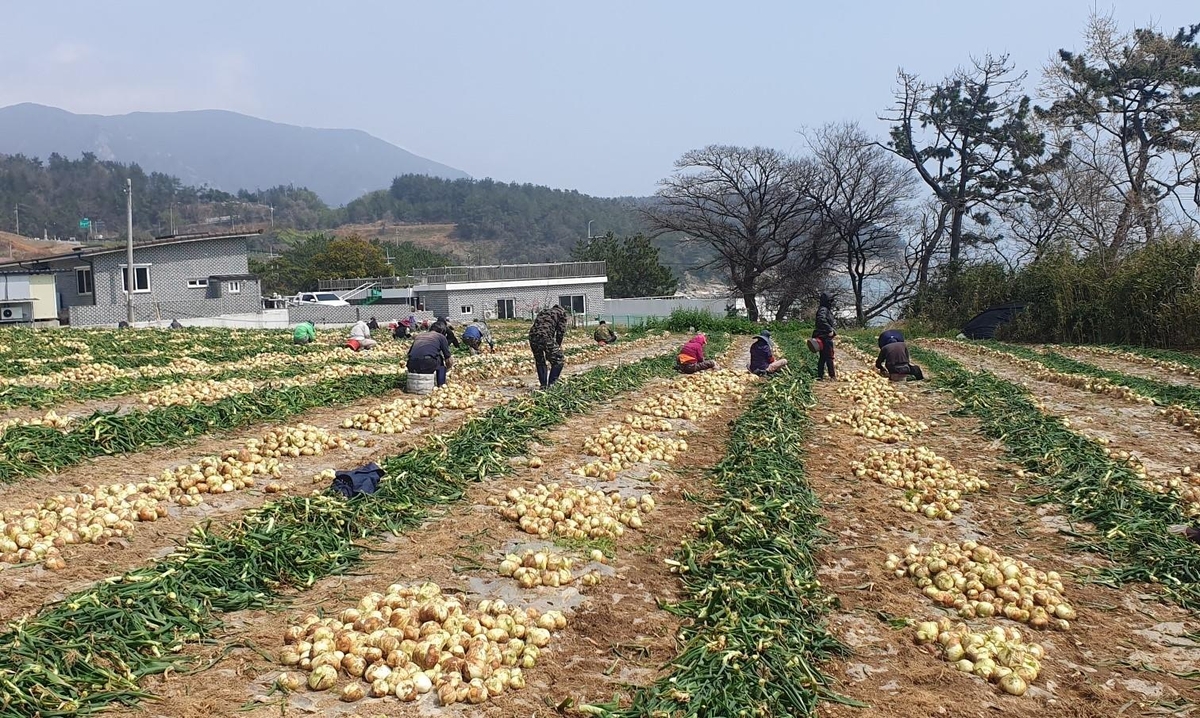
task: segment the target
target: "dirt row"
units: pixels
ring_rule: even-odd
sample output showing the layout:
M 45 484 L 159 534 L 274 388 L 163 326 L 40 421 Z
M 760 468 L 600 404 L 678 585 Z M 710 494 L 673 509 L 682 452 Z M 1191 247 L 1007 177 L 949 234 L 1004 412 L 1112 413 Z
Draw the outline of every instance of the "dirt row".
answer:
M 420 444 L 428 433 L 453 431 L 470 416 L 530 391 L 527 387 L 502 386 L 499 377 L 471 382 L 487 392 L 472 412 L 446 410 L 438 417 L 416 421 L 407 433 L 387 435 L 342 428 L 343 419 L 406 395 L 399 391 L 385 394 L 359 405 L 311 410 L 284 422 L 260 424 L 229 433 L 207 435 L 186 446 L 158 449 L 125 456 L 99 457 L 56 474 L 31 478 L 0 487 L 0 507 L 21 507 L 79 487 L 141 481 L 168 468 L 196 461 L 234 447 L 275 427 L 306 424 L 366 440 L 368 446 L 285 460 L 281 479 L 292 493 L 306 493 L 325 486 L 313 480 L 324 469 L 353 467 L 400 453 Z M 208 497 L 197 507 L 171 506 L 169 516 L 154 522 L 138 522 L 131 536 L 110 539 L 105 543 L 68 546 L 62 549 L 67 568 L 53 572 L 39 565 L 0 569 L 0 621 L 13 620 L 103 578 L 121 573 L 167 554 L 199 521 L 227 522 L 270 499 L 260 480 L 254 489 Z M 598 366 L 610 366 L 664 353 L 681 339 L 674 336 L 619 346 L 589 361 L 569 361 L 563 374 L 570 376 Z
M 1186 611 L 1159 602 L 1150 589 L 1130 586 L 1117 590 L 1070 580 L 1079 566 L 1101 565 L 1101 558 L 1071 549 L 1070 524 L 1053 506 L 1031 507 L 1024 500 L 1030 492 L 1001 458 L 1001 446 L 981 436 L 974 420 L 951 416 L 949 399 L 927 384 L 898 385 L 909 401 L 897 409 L 930 427 L 909 442 L 888 446 L 852 434 L 847 426 L 822 423 L 816 425 L 808 453 L 809 479 L 821 499 L 832 540 L 819 554 L 822 582 L 841 602 L 830 621 L 831 631 L 853 651 L 851 656 L 826 666 L 841 694 L 871 705 L 866 710 L 823 702 L 820 715 L 889 717 L 934 716 L 971 717 L 997 715 L 1094 717 L 1187 714 L 1197 683 L 1172 673 L 1187 673 L 1200 645 L 1186 636 L 1200 626 Z M 982 680 L 959 672 L 914 642 L 914 631 L 903 622 L 958 616 L 927 599 L 908 578 L 897 578 L 883 567 L 888 554 L 902 555 L 909 544 L 925 547 L 935 542 L 959 542 L 973 539 L 1044 571 L 1055 570 L 1064 576 L 1067 597 L 1080 614 L 1068 632 L 1036 631 L 1004 619 L 970 621 L 976 631 L 990 625 L 1019 626 L 1026 637 L 1044 645 L 1043 671 L 1023 697 L 1009 696 Z M 853 475 L 850 464 L 873 448 L 925 445 L 961 469 L 975 468 L 991 483 L 990 491 L 965 496 L 963 511 L 950 521 L 930 520 L 891 505 L 902 492 Z M 836 383 L 818 383 L 816 417 L 849 408 L 850 400 L 836 394 Z M 839 368 L 843 381 L 850 372 L 869 367 L 860 354 L 842 353 Z M 968 365 L 979 366 L 973 357 L 961 357 Z
M 986 370 L 1008 381 L 1023 385 L 1052 413 L 1070 418 L 1072 429 L 1090 437 L 1107 441 L 1110 448 L 1126 450 L 1136 454 L 1151 474 L 1177 474 L 1182 467 L 1196 467 L 1200 462 L 1200 436 L 1187 429 L 1174 425 L 1153 405 L 1132 403 L 1056 383 L 1032 378 L 1014 363 L 999 355 L 978 354 L 955 343 L 938 341 L 928 344 L 929 347 L 958 361 L 969 368 Z
M 310 715 L 370 715 L 405 716 L 459 714 L 514 718 L 560 715 L 556 705 L 608 700 L 629 684 L 649 683 L 674 654 L 677 624 L 657 603 L 678 599 L 678 583 L 664 561 L 692 531 L 712 491 L 705 473 L 723 454 L 729 423 L 741 411 L 742 403 L 730 403 L 719 413 L 694 422 L 673 419 L 674 428 L 689 430 L 687 455 L 672 466 L 639 464 L 610 481 L 582 478 L 570 470 L 587 462 L 581 441 L 606 423 L 620 423 L 636 403 L 668 385 L 662 378 L 595 411 L 574 417 L 539 440 L 529 453 L 543 461 L 536 469 L 517 459 L 513 472 L 472 487 L 465 498 L 412 532 L 389 540 L 354 575 L 326 579 L 297 597 L 285 611 L 250 611 L 227 616 L 228 632 L 197 658 L 221 659 L 212 669 L 193 675 L 172 675 L 146 680 L 145 685 L 158 699 L 116 714 L 179 718 L 240 714 L 256 718 Z M 571 621 L 542 652 L 537 666 L 526 671 L 528 686 L 477 706 L 438 708 L 432 695 L 409 705 L 392 698 L 370 699 L 351 705 L 340 703 L 334 691 L 319 693 L 304 691 L 288 696 L 270 690 L 281 668 L 269 658 L 281 647 L 283 631 L 296 617 L 310 611 L 334 612 L 353 605 L 361 596 L 394 583 L 413 584 L 434 581 L 445 590 L 465 593 L 470 601 L 501 598 L 513 605 L 564 610 Z M 498 577 L 496 567 L 505 553 L 553 547 L 504 520 L 488 502 L 502 499 L 510 489 L 551 482 L 593 486 L 628 494 L 653 493 L 658 505 L 640 529 L 629 529 L 618 541 L 609 566 L 585 565 L 604 574 L 599 586 L 519 589 L 511 579 Z M 739 340 L 730 351 L 744 354 L 749 340 Z
M 1182 374 L 1157 368 L 1147 361 L 1128 359 L 1103 352 L 1058 345 L 1045 345 L 1036 348 L 1041 351 L 1051 351 L 1078 361 L 1090 364 L 1105 370 L 1123 373 L 1147 379 L 1183 386 L 1200 387 L 1200 377 Z

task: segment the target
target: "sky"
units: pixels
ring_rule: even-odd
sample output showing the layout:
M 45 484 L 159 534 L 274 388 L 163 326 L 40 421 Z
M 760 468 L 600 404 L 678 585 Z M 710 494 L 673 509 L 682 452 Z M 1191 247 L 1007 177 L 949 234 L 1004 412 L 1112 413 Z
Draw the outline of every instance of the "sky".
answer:
M 32 101 L 82 113 L 224 109 L 303 126 L 359 129 L 480 178 L 543 184 L 603 196 L 650 195 L 681 153 L 710 144 L 764 145 L 800 153 L 802 128 L 852 119 L 882 137 L 898 68 L 935 80 L 984 52 L 1007 53 L 1029 76 L 1028 91 L 1035 92 L 1041 69 L 1057 48 L 1078 49 L 1089 13 L 1113 14 L 1123 28 L 1151 24 L 1172 29 L 1200 21 L 1196 0 L 1140 0 L 1101 4 L 1079 0 L 1012 0 L 985 3 L 960 0 L 735 2 L 594 0 L 590 2 L 516 0 L 485 2 L 206 0 L 202 3 L 119 0 L 0 1 L 6 32 L 0 46 L 0 106 Z

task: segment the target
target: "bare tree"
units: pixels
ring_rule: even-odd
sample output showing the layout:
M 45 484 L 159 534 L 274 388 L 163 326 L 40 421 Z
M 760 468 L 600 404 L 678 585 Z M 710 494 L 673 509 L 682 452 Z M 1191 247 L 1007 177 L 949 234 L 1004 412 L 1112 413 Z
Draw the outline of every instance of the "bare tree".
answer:
M 719 266 L 745 303 L 751 321 L 759 318 L 758 298 L 764 273 L 783 264 L 811 238 L 818 219 L 801 190 L 811 179 L 811 167 L 770 148 L 715 145 L 685 153 L 675 164 L 675 173 L 660 182 L 656 201 L 642 212 L 655 234 L 681 232 L 685 242 L 708 244 L 717 256 L 708 266 Z
M 906 167 L 855 123 L 828 124 L 804 135 L 816 167 L 816 181 L 806 184 L 807 196 L 820 215 L 823 230 L 838 243 L 837 259 L 846 272 L 853 298 L 857 323 L 862 325 L 904 300 L 912 288 L 907 278 L 912 274 L 914 259 L 904 238 L 910 230 L 907 204 L 914 194 L 914 187 Z M 886 289 L 879 291 L 882 282 Z
M 1092 212 L 1080 215 L 1081 221 L 1098 229 L 1099 220 L 1109 221 L 1109 204 L 1115 200 L 1120 206 L 1110 233 L 1092 244 L 1116 256 L 1128 247 L 1155 240 L 1164 225 L 1164 211 L 1191 224 L 1200 223 L 1200 84 L 1196 78 L 1200 71 L 1200 24 L 1182 29 L 1170 37 L 1151 27 L 1123 34 L 1110 16 L 1092 15 L 1085 33 L 1086 47 L 1082 54 L 1062 50 L 1046 70 L 1042 89 L 1054 102 L 1038 113 L 1061 126 L 1076 169 L 1082 198 L 1097 190 L 1105 203 L 1081 208 Z

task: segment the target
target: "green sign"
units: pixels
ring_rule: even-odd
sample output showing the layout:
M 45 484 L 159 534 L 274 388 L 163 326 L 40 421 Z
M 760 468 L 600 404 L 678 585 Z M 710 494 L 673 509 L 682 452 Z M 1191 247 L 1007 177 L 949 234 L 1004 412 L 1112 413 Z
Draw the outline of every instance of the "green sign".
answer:
M 90 226 L 90 218 L 82 218 L 79 222 L 79 229 L 88 229 Z

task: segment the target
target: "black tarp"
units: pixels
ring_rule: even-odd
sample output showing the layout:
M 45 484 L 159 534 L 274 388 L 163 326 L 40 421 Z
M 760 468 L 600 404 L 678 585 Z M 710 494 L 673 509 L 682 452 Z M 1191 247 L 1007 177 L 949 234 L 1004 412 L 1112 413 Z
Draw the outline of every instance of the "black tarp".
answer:
M 989 308 L 974 317 L 965 324 L 960 333 L 969 339 L 991 339 L 995 337 L 996 330 L 1000 324 L 1010 321 L 1026 307 L 1021 303 L 1010 303 Z

